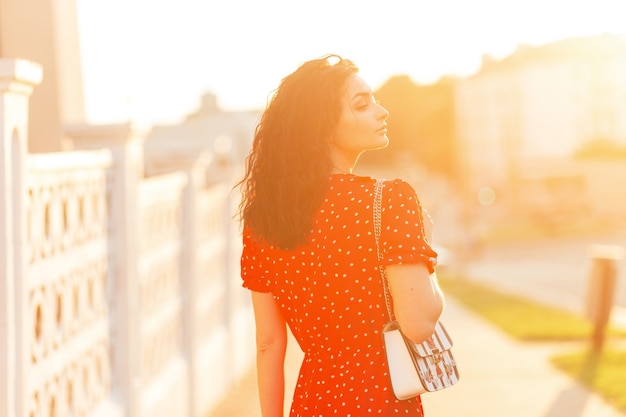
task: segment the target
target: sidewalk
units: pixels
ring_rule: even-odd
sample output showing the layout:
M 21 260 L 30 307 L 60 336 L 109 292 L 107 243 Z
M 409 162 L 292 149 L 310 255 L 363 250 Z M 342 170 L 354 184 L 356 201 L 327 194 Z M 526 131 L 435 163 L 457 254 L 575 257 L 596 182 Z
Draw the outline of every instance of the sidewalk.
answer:
M 449 296 L 443 319 L 455 342 L 455 354 L 461 375 L 460 383 L 447 390 L 423 396 L 426 417 L 464 416 L 471 417 L 620 417 L 626 416 L 607 404 L 598 396 L 549 364 L 549 357 L 555 353 L 565 352 L 568 348 L 567 344 L 522 343 L 508 337 L 488 322 L 458 304 Z
M 497 329 L 449 297 L 443 319 L 455 342 L 454 354 L 457 360 L 461 377 L 459 384 L 444 391 L 423 395 L 423 400 L 426 417 L 447 417 L 452 416 L 483 417 L 626 417 L 625 413 L 620 413 L 596 395 L 550 365 L 549 358 L 553 353 L 565 351 L 568 345 L 520 343 L 508 337 Z M 208 417 L 260 417 L 253 369 Z M 302 357 L 296 345 L 292 342 L 288 351 L 286 371 L 287 391 L 286 398 L 290 398 L 298 371 L 299 361 Z

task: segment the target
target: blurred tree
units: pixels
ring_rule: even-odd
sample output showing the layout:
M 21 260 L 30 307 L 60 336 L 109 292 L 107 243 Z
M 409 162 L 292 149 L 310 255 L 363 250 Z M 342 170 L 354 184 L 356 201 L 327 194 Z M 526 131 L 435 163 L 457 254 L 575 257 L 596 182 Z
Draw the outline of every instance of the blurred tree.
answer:
M 375 92 L 376 97 L 390 113 L 388 121 L 388 135 L 391 143 L 385 150 L 364 155 L 365 162 L 383 165 L 394 165 L 400 159 L 420 164 L 430 171 L 452 178 L 457 177 L 457 158 L 455 142 L 454 113 L 454 78 L 445 77 L 431 85 L 417 85 L 406 75 L 399 75 L 391 78 Z
M 575 153 L 574 157 L 578 159 L 621 159 L 626 158 L 626 146 L 620 145 L 617 141 L 605 138 L 595 138 L 584 143 Z

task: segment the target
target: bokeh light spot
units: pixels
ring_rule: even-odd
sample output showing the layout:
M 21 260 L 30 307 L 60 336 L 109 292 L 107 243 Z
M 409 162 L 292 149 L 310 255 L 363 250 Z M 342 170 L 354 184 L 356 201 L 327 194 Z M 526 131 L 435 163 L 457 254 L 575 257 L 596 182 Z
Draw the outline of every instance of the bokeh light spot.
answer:
M 485 206 L 494 204 L 496 199 L 496 193 L 494 189 L 490 187 L 484 186 L 486 187 L 481 187 L 478 192 L 478 200 L 481 205 Z

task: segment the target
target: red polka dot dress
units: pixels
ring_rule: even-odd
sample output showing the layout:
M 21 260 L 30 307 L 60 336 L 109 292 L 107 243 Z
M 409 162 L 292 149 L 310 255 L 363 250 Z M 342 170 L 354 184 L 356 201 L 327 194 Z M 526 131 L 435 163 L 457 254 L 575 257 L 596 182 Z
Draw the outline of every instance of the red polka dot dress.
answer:
M 395 399 L 390 384 L 383 346 L 381 330 L 387 319 L 374 237 L 372 205 L 375 179 L 345 174 L 332 175 L 324 201 L 314 216 L 312 230 L 306 243 L 293 250 L 279 250 L 253 237 L 248 228 L 244 229 L 243 239 L 244 245 L 241 261 L 243 286 L 253 291 L 271 292 L 304 354 L 304 358 L 294 394 L 290 417 L 333 416 L 423 416 L 420 397 L 403 401 Z M 401 180 L 386 181 L 383 191 L 381 245 L 383 265 L 424 263 L 433 271 L 432 261 L 437 255 L 424 240 L 420 202 L 410 185 Z

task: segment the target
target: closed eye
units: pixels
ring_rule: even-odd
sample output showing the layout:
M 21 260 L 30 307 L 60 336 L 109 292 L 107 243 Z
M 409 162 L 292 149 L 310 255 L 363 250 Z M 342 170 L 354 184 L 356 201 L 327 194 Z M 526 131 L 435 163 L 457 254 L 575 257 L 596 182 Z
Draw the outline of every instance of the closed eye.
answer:
M 355 104 L 354 108 L 357 110 L 361 111 L 366 110 L 369 106 L 369 105 L 373 103 L 374 104 L 380 105 L 380 102 L 370 93 L 363 93 L 358 96 L 358 100 Z

